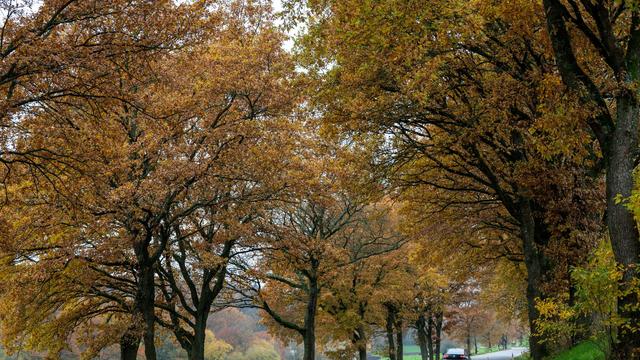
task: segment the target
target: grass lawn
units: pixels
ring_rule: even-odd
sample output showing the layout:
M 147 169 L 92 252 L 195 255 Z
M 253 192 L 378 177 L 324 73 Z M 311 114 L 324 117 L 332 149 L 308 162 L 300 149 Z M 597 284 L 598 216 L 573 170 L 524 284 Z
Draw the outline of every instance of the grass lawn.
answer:
M 419 355 L 404 355 L 403 358 L 403 360 L 421 360 L 421 356 Z M 386 357 L 382 357 L 381 360 L 387 360 L 390 358 Z
M 499 351 L 498 346 L 490 348 L 482 346 L 478 346 L 478 352 L 475 354 L 471 354 L 474 355 L 478 355 L 485 354 L 491 352 Z
M 421 360 L 420 351 L 420 349 L 418 345 L 407 345 L 403 346 L 404 353 L 403 360 Z M 386 357 L 382 357 L 381 360 L 387 360 L 390 358 Z M 408 354 L 412 354 L 413 355 L 408 355 Z M 378 354 L 381 355 L 383 354 Z
M 592 342 L 584 342 L 557 355 L 550 359 L 553 360 L 604 360 L 605 358 L 603 353 L 597 345 Z M 530 358 L 526 355 L 517 358 L 524 360 Z
M 598 346 L 592 342 L 584 342 L 558 355 L 553 360 L 605 360 L 604 354 Z
M 407 354 L 420 353 L 420 349 L 418 345 L 405 345 L 403 348 L 405 354 Z

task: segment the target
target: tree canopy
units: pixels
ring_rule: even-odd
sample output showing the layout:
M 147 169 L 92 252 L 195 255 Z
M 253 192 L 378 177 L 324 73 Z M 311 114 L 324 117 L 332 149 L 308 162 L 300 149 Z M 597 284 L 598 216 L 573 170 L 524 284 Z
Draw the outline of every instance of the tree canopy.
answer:
M 608 359 L 640 359 L 640 255 L 638 178 L 640 7 L 632 0 L 419 1 L 415 0 L 199 0 L 193 1 L 151 0 L 9 0 L 0 2 L 0 173 L 0 337 L 6 353 L 63 358 L 94 358 L 118 352 L 121 359 L 178 357 L 192 359 L 278 359 L 301 350 L 303 360 L 366 358 L 372 350 L 393 360 L 403 360 L 407 340 L 414 339 L 422 360 L 438 360 L 450 340 L 472 353 L 527 337 L 531 359 L 541 360 L 583 341 L 593 341 Z

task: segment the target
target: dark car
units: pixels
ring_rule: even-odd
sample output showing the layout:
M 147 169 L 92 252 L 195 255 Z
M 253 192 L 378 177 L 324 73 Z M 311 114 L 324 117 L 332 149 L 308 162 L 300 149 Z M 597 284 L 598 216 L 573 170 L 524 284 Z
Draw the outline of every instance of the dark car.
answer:
M 460 348 L 452 348 L 447 350 L 443 356 L 443 359 L 470 359 L 470 357 L 466 355 L 465 350 Z

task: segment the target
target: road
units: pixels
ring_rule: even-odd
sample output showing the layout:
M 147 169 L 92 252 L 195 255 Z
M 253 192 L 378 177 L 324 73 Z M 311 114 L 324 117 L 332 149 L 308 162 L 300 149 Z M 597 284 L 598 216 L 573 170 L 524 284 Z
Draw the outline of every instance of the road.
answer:
M 486 354 L 482 355 L 476 355 L 471 357 L 471 360 L 509 360 L 518 356 L 526 352 L 527 348 L 512 348 L 512 349 L 501 351 Z

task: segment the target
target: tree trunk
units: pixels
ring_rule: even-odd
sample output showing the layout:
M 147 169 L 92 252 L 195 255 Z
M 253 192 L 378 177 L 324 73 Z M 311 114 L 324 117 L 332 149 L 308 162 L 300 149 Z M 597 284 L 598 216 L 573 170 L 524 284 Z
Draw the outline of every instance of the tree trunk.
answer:
M 436 360 L 440 360 L 441 356 L 441 337 L 442 333 L 443 317 L 443 312 L 441 311 L 436 314 L 435 327 L 435 354 Z
M 155 321 L 145 321 L 146 327 L 144 336 L 144 340 L 145 358 L 151 360 L 156 360 L 155 336 L 155 328 L 154 330 Z
M 190 360 L 204 360 L 205 341 L 206 327 L 206 320 L 208 316 L 202 316 L 202 314 L 197 314 L 197 318 L 195 319 L 193 339 L 191 343 L 190 350 L 188 352 Z
M 402 319 L 396 309 L 396 321 L 395 325 L 396 331 L 396 357 L 398 360 L 402 360 L 403 358 L 403 323 Z
M 478 347 L 477 338 L 474 334 L 474 354 L 477 354 L 478 352 Z
M 427 347 L 429 360 L 434 360 L 434 356 L 437 351 L 434 351 L 433 333 L 434 327 L 433 315 L 429 315 L 428 319 L 427 320 L 427 332 L 426 330 L 427 338 L 426 336 L 427 343 Z
M 135 329 L 131 328 L 132 331 L 127 331 L 120 339 L 119 343 L 121 356 L 120 355 L 121 360 L 136 360 L 139 346 L 141 340 L 139 335 L 137 335 Z
M 396 348 L 394 336 L 395 312 L 392 305 L 386 305 L 387 314 L 386 323 L 386 331 L 388 343 L 388 354 L 390 360 L 403 360 L 396 358 Z
M 140 267 L 139 292 L 139 299 L 138 303 L 139 307 L 138 312 L 142 314 L 145 326 L 144 331 L 144 349 L 146 360 L 156 360 L 155 337 L 155 302 L 154 271 L 152 267 L 144 265 Z
M 144 349 L 146 360 L 156 360 L 155 337 L 155 270 L 153 262 L 148 251 L 148 247 L 151 242 L 151 236 L 147 235 L 145 238 L 133 244 L 137 262 L 136 267 L 136 271 L 138 276 L 135 300 L 135 305 L 133 311 L 134 319 L 139 319 L 143 321 L 144 327 L 143 331 Z
M 303 341 L 303 352 L 304 350 L 303 360 L 315 360 L 315 330 L 312 326 L 309 331 L 306 331 Z
M 169 312 L 173 326 L 172 330 L 178 342 L 183 349 L 187 351 L 189 360 L 204 360 L 204 355 L 206 338 L 207 322 L 214 301 L 222 290 L 227 270 L 226 263 L 217 266 L 216 268 L 205 269 L 201 275 L 201 279 L 199 297 L 190 299 L 195 309 L 192 323 L 188 324 L 189 330 L 185 329 L 182 325 L 183 322 L 173 310 Z M 227 261 L 230 251 L 236 240 L 229 240 L 225 242 L 221 257 Z M 191 276 L 183 274 L 183 280 L 186 284 L 187 289 L 198 286 L 196 281 Z M 183 258 L 176 259 L 182 262 L 179 266 L 182 268 L 187 268 L 186 255 L 182 247 L 180 246 Z M 169 279 L 168 284 L 175 284 L 171 271 L 166 271 L 163 275 Z M 168 259 L 166 268 L 170 269 L 172 265 Z M 176 292 L 182 291 L 177 288 Z
M 640 62 L 638 54 L 638 34 L 634 28 L 625 47 L 627 54 L 622 53 L 623 59 L 615 59 L 622 67 L 615 69 L 618 80 L 622 84 L 615 99 L 616 107 L 615 124 L 609 124 L 608 117 L 595 115 L 592 127 L 602 150 L 606 164 L 606 196 L 607 200 L 606 221 L 616 262 L 624 267 L 623 277 L 620 287 L 628 290 L 629 282 L 638 276 L 635 266 L 640 259 L 640 243 L 637 225 L 633 215 L 620 200 L 629 197 L 634 187 L 633 174 L 638 148 L 638 118 L 639 114 L 636 84 Z M 600 91 L 579 67 L 571 42 L 572 38 L 565 23 L 566 17 L 560 2 L 556 0 L 543 0 L 546 16 L 547 26 L 557 65 L 564 82 L 570 89 L 589 94 L 583 101 L 588 104 L 596 101 L 601 109 L 596 109 L 595 113 L 608 114 L 608 109 L 601 98 Z M 640 358 L 640 336 L 628 331 L 626 327 L 637 328 L 640 323 L 640 312 L 631 308 L 637 307 L 637 295 L 631 294 L 618 298 L 618 313 L 629 321 L 618 328 L 618 341 L 613 350 L 613 357 L 620 359 Z M 611 36 L 616 41 L 611 29 L 601 29 L 603 37 Z
M 358 326 L 354 334 L 353 342 L 354 342 L 358 351 L 358 360 L 366 360 L 367 356 L 367 342 L 365 332 L 363 326 Z
M 420 350 L 421 358 L 423 360 L 429 360 L 429 353 L 427 349 L 427 345 L 426 322 L 425 317 L 422 313 L 416 321 L 417 338 Z
M 536 241 L 536 224 L 530 201 L 522 198 L 520 207 L 521 215 L 521 233 L 525 263 L 527 271 L 527 288 L 526 293 L 529 325 L 530 331 L 530 355 L 533 360 L 541 360 L 549 354 L 546 344 L 542 342 L 537 332 L 537 328 L 535 323 L 539 317 L 539 313 L 536 307 L 536 299 L 543 298 L 541 287 L 545 270 L 545 266 L 543 263 L 543 256 L 537 246 Z
M 212 304 L 217 294 L 217 291 L 210 291 L 208 283 L 202 285 L 201 295 L 197 307 L 194 321 L 193 334 L 189 354 L 189 360 L 204 360 L 204 354 L 206 337 L 207 323 Z
M 358 353 L 358 360 L 366 360 L 367 354 L 367 344 L 365 332 L 364 328 L 361 324 L 354 329 L 351 341 Z M 361 317 L 363 314 L 361 311 Z
M 367 353 L 366 346 L 360 345 L 358 348 L 358 356 L 359 360 L 367 360 Z
M 319 297 L 318 280 L 313 276 L 309 276 L 309 295 L 304 321 L 304 327 L 305 329 L 303 342 L 304 346 L 304 351 L 303 360 L 315 360 L 315 320 L 317 309 L 318 295 Z
M 634 186 L 633 172 L 635 159 L 638 146 L 638 106 L 631 96 L 619 96 L 616 101 L 617 107 L 617 123 L 610 146 L 610 150 L 608 158 L 606 180 L 607 206 L 607 224 L 616 261 L 623 266 L 624 270 L 622 288 L 627 289 L 631 281 L 639 275 L 635 267 L 640 258 L 640 246 L 637 225 L 633 215 L 618 199 L 619 195 L 625 198 L 630 196 Z M 626 324 L 636 329 L 640 322 L 640 314 L 636 309 L 638 300 L 635 292 L 631 293 L 618 299 L 618 313 L 629 322 L 618 329 L 618 344 L 614 348 L 613 355 L 620 359 L 636 358 L 640 357 L 640 336 L 636 333 L 626 330 Z

